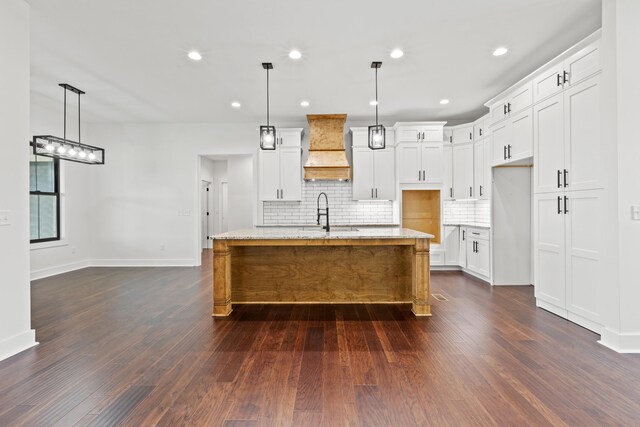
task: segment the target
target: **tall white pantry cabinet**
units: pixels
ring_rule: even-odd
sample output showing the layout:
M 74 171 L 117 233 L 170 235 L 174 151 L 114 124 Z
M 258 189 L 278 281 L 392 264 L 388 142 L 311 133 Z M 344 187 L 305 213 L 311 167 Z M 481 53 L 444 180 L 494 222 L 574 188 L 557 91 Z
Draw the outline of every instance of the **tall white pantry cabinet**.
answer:
M 534 138 L 534 160 L 533 183 L 534 198 L 533 227 L 534 251 L 534 279 L 536 302 L 538 306 L 599 333 L 601 326 L 598 288 L 605 283 L 601 260 L 601 237 L 605 227 L 601 219 L 602 209 L 601 153 L 605 150 L 600 119 L 600 103 L 601 93 L 598 40 L 563 61 L 551 65 L 534 80 L 535 94 L 538 98 L 533 110 Z M 550 79 L 554 84 L 547 84 Z

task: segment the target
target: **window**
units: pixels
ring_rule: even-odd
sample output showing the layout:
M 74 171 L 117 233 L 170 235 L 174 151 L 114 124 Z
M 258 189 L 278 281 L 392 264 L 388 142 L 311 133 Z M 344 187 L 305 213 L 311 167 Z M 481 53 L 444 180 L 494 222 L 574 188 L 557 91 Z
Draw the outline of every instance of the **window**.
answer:
M 57 159 L 31 154 L 30 163 L 30 243 L 36 243 L 60 240 L 60 199 L 59 176 L 59 160 Z

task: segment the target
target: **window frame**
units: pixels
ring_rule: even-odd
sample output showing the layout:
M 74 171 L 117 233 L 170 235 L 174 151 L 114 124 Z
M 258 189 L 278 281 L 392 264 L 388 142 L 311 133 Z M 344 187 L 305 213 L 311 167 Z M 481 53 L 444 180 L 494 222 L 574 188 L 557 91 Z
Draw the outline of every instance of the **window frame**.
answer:
M 52 237 L 35 239 L 30 239 L 30 244 L 34 244 L 50 242 L 58 242 L 62 240 L 61 221 L 61 197 L 62 195 L 60 187 L 60 160 L 55 157 L 40 156 L 34 153 L 32 153 L 35 157 L 37 163 L 39 157 L 51 158 L 53 160 L 54 188 L 54 192 L 40 191 L 31 191 L 31 183 L 29 194 L 37 196 L 55 196 L 56 202 L 56 236 Z M 39 214 L 38 216 L 38 221 L 40 221 Z M 36 170 L 36 176 L 37 174 L 37 168 Z

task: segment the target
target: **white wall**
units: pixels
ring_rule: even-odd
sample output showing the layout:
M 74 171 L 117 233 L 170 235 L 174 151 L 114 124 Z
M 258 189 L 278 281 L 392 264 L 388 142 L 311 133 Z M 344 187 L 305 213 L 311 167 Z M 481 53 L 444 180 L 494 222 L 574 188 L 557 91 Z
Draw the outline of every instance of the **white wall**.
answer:
M 49 242 L 30 245 L 31 251 L 31 280 L 89 266 L 90 252 L 90 227 L 92 223 L 89 213 L 89 201 L 94 193 L 90 184 L 90 177 L 94 168 L 99 168 L 105 166 L 93 166 L 61 161 L 60 165 L 61 179 L 61 242 Z M 30 119 L 31 135 L 51 134 L 62 137 L 63 112 L 62 91 L 60 102 L 52 102 L 32 93 L 31 98 Z M 67 118 L 69 125 L 67 137 L 77 141 L 77 116 L 72 113 Z
M 9 211 L 10 225 L 0 227 L 0 361 L 35 344 L 35 331 L 30 328 L 29 243 L 29 228 L 28 163 L 30 72 L 29 47 L 29 6 L 22 0 L 3 0 L 0 4 L 0 67 L 2 74 L 0 81 L 0 129 L 2 129 L 2 154 L 0 158 L 0 211 Z
M 230 157 L 227 163 L 228 167 L 227 171 L 228 181 L 228 229 L 232 230 L 252 228 L 255 222 L 255 214 L 257 202 L 257 187 L 254 183 L 254 160 L 252 156 Z

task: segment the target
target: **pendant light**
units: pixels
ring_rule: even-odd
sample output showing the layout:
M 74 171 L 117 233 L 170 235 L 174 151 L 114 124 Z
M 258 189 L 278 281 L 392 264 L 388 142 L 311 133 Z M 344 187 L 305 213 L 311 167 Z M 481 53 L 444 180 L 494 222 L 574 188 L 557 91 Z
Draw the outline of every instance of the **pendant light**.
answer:
M 262 63 L 262 67 L 266 70 L 267 80 L 267 122 L 266 126 L 260 126 L 260 148 L 263 150 L 276 150 L 276 127 L 269 124 L 269 70 L 273 69 L 273 63 Z
M 81 163 L 88 164 L 104 164 L 105 156 L 105 149 L 81 143 L 81 121 L 80 98 L 85 92 L 68 84 L 62 83 L 58 85 L 64 89 L 64 108 L 63 131 L 63 138 L 50 135 L 42 135 L 34 136 L 32 143 L 34 155 L 42 156 Z M 66 133 L 67 127 L 67 93 L 69 91 L 78 94 L 78 142 L 67 139 Z
M 378 69 L 382 67 L 382 62 L 377 62 L 375 61 L 371 63 L 371 68 L 375 69 L 375 79 L 376 95 L 375 100 L 376 120 L 376 124 L 368 127 L 368 145 L 370 149 L 375 150 L 380 149 L 384 149 L 386 145 L 386 136 L 385 127 L 378 123 Z

